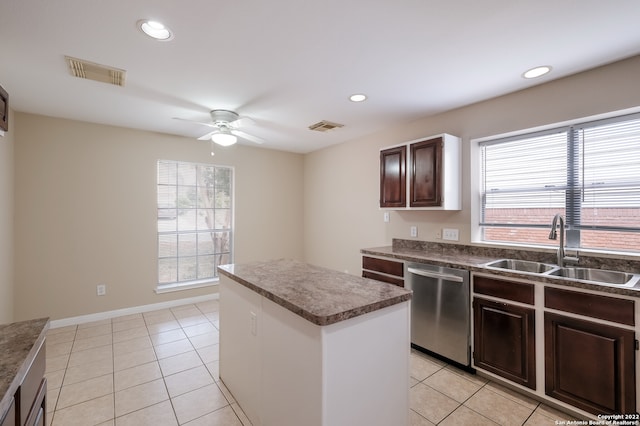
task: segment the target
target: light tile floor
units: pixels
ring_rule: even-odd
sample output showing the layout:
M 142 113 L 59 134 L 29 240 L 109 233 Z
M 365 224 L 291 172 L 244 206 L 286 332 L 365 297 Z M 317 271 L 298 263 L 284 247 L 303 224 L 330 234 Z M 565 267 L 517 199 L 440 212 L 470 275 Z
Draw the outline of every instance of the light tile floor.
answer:
M 501 425 L 505 426 L 520 425 L 530 426 L 557 425 L 564 421 L 577 419 L 569 415 L 479 376 L 471 374 L 417 351 L 411 352 L 410 402 L 410 426 L 453 425 Z
M 47 334 L 47 364 L 46 375 L 48 382 L 47 423 L 54 426 L 93 425 L 132 425 L 246 426 L 251 424 L 218 376 L 219 344 L 218 300 L 206 302 L 49 330 Z M 566 420 L 570 417 L 477 376 L 469 374 L 419 352 L 411 352 L 410 422 L 412 426 L 443 425 L 556 425 L 555 420 Z

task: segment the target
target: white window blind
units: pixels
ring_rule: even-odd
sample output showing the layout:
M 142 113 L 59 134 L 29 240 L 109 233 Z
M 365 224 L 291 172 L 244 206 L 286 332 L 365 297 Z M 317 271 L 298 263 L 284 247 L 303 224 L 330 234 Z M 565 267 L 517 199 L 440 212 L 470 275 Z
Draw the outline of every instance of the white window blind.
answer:
M 599 121 L 576 124 L 569 127 L 481 143 L 482 181 L 482 204 L 480 224 L 484 240 L 536 244 L 551 244 L 547 237 L 551 221 L 556 212 L 566 215 L 569 247 L 640 251 L 640 114 Z
M 232 249 L 232 195 L 233 173 L 231 168 L 211 165 L 160 160 L 157 164 L 158 286 L 189 284 L 217 279 L 217 265 L 231 263 Z

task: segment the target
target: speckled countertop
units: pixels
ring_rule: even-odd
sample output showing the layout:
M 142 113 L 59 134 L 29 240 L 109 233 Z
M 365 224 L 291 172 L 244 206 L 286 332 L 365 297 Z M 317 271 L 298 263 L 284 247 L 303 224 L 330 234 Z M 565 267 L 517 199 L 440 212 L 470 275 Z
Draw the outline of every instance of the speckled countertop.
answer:
M 32 320 L 0 325 L 0 394 L 2 398 L 0 402 L 0 419 L 4 416 L 18 387 L 22 382 L 26 373 L 45 338 L 45 334 L 49 326 L 49 318 L 42 318 Z
M 552 251 L 536 251 L 470 246 L 459 244 L 439 243 L 411 240 L 394 239 L 391 246 L 387 246 L 361 249 L 361 254 L 380 256 L 413 262 L 426 263 L 448 267 L 466 269 L 472 272 L 486 273 L 503 277 L 525 279 L 534 282 L 554 284 L 563 286 L 593 290 L 613 294 L 640 297 L 640 287 L 625 287 L 612 285 L 596 284 L 555 276 L 548 276 L 523 272 L 492 269 L 486 267 L 485 264 L 494 260 L 506 258 L 537 261 L 552 264 L 556 264 L 556 254 Z M 580 254 L 579 264 L 574 266 L 621 271 L 640 274 L 640 261 L 621 257 L 602 257 Z
M 270 261 L 218 266 L 219 272 L 272 301 L 315 324 L 321 326 L 329 325 L 409 300 L 412 294 L 409 290 L 393 285 L 291 260 L 276 260 Z

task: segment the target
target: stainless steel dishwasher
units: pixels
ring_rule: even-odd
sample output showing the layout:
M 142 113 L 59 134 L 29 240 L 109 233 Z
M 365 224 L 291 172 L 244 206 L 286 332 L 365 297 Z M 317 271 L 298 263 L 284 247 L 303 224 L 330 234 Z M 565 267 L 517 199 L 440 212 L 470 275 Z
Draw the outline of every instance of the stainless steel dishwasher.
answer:
M 413 291 L 411 306 L 411 338 L 412 346 L 422 349 L 453 361 L 464 367 L 470 367 L 470 296 L 469 271 L 419 263 L 405 263 L 405 269 L 406 287 Z

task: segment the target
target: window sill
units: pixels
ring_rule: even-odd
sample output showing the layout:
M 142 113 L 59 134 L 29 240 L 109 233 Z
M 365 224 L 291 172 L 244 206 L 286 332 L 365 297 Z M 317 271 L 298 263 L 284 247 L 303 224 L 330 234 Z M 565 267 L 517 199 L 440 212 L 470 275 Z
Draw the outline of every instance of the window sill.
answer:
M 213 287 L 218 285 L 220 279 L 216 279 L 212 280 L 200 281 L 196 281 L 185 283 L 179 283 L 159 285 L 154 290 L 156 294 L 160 294 L 180 291 L 206 287 Z

